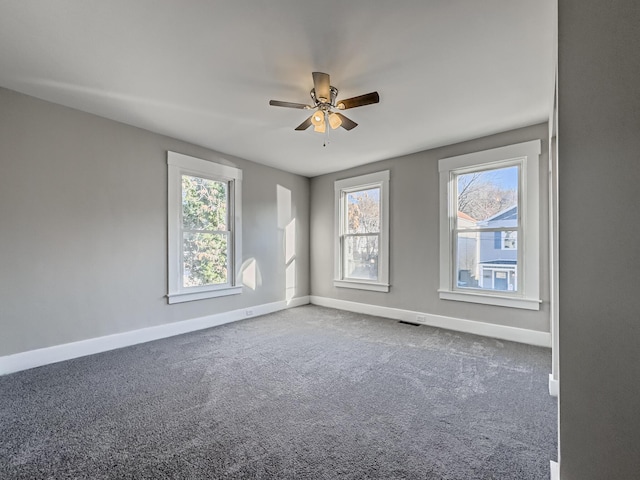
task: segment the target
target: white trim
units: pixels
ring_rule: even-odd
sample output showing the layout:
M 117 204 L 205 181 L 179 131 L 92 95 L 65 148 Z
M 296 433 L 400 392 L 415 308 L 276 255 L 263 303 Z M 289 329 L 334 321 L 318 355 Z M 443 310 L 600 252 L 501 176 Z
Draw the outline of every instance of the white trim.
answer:
M 241 294 L 243 288 L 239 282 L 239 272 L 242 261 L 242 170 L 234 167 L 213 162 L 170 151 L 167 151 L 168 179 L 168 292 L 166 296 L 169 304 L 223 296 Z M 231 238 L 228 248 L 234 253 L 229 260 L 229 274 L 228 283 L 224 285 L 212 285 L 196 288 L 183 288 L 181 266 L 182 245 L 181 232 L 181 193 L 181 179 L 183 174 L 201 177 L 209 177 L 230 183 L 229 198 L 229 226 Z
M 240 309 L 172 323 L 74 342 L 0 357 L 0 375 L 3 375 L 84 356 L 187 333 L 266 314 L 289 308 L 305 305 L 310 302 L 309 296 L 293 298 L 290 302 L 281 301 L 265 304 L 245 307 Z
M 364 281 L 346 280 L 334 280 L 333 284 L 337 287 L 346 288 L 375 291 L 382 292 L 389 292 L 390 284 L 368 282 Z
M 181 303 L 189 301 L 232 295 L 241 294 L 243 290 L 242 286 L 237 286 L 235 287 L 228 287 L 217 289 L 212 289 L 200 292 L 187 292 L 170 294 L 166 295 L 169 304 Z
M 389 180 L 390 178 L 390 170 L 385 170 L 381 171 L 348 178 L 335 181 L 335 190 L 341 190 L 355 188 L 359 189 L 371 185 L 376 185 L 382 181 Z
M 558 397 L 559 393 L 559 381 L 555 379 L 554 380 L 553 374 L 549 374 L 549 394 L 554 397 Z
M 334 264 L 334 286 L 338 287 L 385 292 L 389 292 L 389 192 L 390 170 L 376 172 L 334 181 L 334 184 Z M 362 190 L 370 187 L 380 187 L 380 203 L 381 207 L 380 218 L 378 260 L 379 276 L 377 281 L 360 281 L 351 278 L 347 279 L 343 278 L 342 249 L 343 225 L 341 224 L 342 214 L 344 210 L 344 194 L 348 192 Z
M 549 266 L 550 294 L 550 316 L 551 330 L 553 338 L 552 371 L 555 380 L 559 380 L 559 306 L 560 301 L 559 286 L 559 188 L 558 181 L 559 177 L 558 160 L 558 146 L 556 137 L 549 137 Z
M 539 309 L 540 297 L 540 274 L 539 193 L 539 157 L 541 153 L 541 139 L 439 160 L 440 216 L 439 226 L 440 234 L 440 286 L 438 292 L 442 300 L 456 300 L 517 308 Z M 455 187 L 452 183 L 452 172 L 468 171 L 506 165 L 520 161 L 520 190 L 519 213 L 524 230 L 524 238 L 518 238 L 519 275 L 518 284 L 522 290 L 513 295 L 514 300 L 505 305 L 504 296 L 474 292 L 460 296 L 455 295 L 463 292 L 455 286 L 453 240 L 453 223 L 457 216 L 455 201 L 452 194 Z
M 180 167 L 181 169 L 194 171 L 211 175 L 215 175 L 237 180 L 242 180 L 242 170 L 235 167 L 225 165 L 211 161 L 209 161 L 171 151 L 168 151 L 167 160 L 168 165 Z
M 560 480 L 560 476 L 559 465 L 558 463 L 554 461 L 550 461 L 550 480 Z
M 472 153 L 446 158 L 439 160 L 439 170 L 440 172 L 458 169 L 481 164 L 501 163 L 510 160 L 516 160 L 524 156 L 530 157 L 537 156 L 541 153 L 541 141 L 539 139 L 530 141 Z
M 440 299 L 445 300 L 450 300 L 508 307 L 533 310 L 540 310 L 541 300 L 521 297 L 510 297 L 488 293 L 480 293 L 461 291 L 438 290 Z
M 379 306 L 316 296 L 311 295 L 310 300 L 311 304 L 332 308 L 416 323 L 483 336 L 543 347 L 551 348 L 551 333 L 494 324 L 456 318 L 388 307 Z

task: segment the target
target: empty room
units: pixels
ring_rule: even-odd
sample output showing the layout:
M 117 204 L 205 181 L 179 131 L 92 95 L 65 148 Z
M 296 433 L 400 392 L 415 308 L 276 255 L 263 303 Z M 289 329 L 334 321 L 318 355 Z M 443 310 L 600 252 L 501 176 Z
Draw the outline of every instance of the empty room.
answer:
M 637 222 L 634 216 L 640 172 L 640 97 L 637 92 L 640 7 L 629 0 L 606 6 L 594 0 L 320 2 L 239 0 L 127 1 L 0 1 L 0 479 L 547 479 L 556 480 L 637 479 L 640 468 L 640 374 Z

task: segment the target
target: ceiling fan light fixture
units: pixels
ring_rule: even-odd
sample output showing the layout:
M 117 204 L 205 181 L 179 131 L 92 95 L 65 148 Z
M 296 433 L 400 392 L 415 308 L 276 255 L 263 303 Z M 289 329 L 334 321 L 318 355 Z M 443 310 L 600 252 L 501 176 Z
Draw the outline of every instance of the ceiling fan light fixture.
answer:
M 325 125 L 326 124 L 322 123 L 319 125 L 314 126 L 314 131 L 320 133 L 325 133 L 326 129 Z
M 337 115 L 333 113 L 329 115 L 329 124 L 334 131 L 337 128 L 341 125 L 342 125 L 342 120 L 339 115 Z
M 311 120 L 312 123 L 315 127 L 324 126 L 324 116 L 322 112 L 321 111 L 317 111 L 312 115 Z
M 333 130 L 341 126 L 342 122 L 341 117 L 335 114 L 336 113 L 331 113 L 329 116 L 329 124 Z

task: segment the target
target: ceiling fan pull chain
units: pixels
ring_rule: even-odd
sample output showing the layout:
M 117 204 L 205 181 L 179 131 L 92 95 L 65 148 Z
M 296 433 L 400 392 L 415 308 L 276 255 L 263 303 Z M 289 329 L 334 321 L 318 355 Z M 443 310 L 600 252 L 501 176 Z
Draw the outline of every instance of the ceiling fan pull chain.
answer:
M 326 147 L 329 143 L 329 132 L 330 128 L 329 123 L 329 115 L 327 110 L 324 111 L 325 131 L 325 140 L 322 147 Z

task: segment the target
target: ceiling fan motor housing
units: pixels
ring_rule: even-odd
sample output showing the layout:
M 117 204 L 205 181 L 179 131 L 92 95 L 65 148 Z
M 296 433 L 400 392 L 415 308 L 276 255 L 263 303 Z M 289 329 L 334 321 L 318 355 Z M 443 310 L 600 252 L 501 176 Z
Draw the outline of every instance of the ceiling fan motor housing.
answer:
M 318 107 L 322 105 L 327 105 L 331 107 L 336 107 L 335 102 L 338 94 L 338 90 L 336 87 L 330 86 L 330 98 L 328 99 L 321 97 L 317 97 L 316 94 L 315 88 L 311 88 L 310 95 L 313 101 L 315 107 Z

